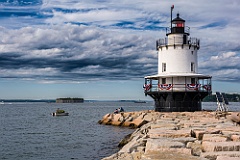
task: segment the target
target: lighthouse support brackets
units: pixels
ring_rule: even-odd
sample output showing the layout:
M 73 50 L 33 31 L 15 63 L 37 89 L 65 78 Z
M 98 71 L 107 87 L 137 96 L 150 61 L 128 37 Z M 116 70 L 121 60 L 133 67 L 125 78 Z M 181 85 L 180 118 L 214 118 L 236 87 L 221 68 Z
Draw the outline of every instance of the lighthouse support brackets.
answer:
M 207 95 L 207 93 L 203 93 L 195 92 L 197 93 L 178 92 L 174 92 L 168 93 L 170 92 L 162 93 L 158 93 L 160 92 L 156 93 L 148 93 L 148 95 L 152 97 L 154 99 L 155 103 L 155 111 L 162 112 L 182 112 L 187 111 L 191 112 L 196 111 L 200 111 L 202 110 L 201 103 L 202 99 Z

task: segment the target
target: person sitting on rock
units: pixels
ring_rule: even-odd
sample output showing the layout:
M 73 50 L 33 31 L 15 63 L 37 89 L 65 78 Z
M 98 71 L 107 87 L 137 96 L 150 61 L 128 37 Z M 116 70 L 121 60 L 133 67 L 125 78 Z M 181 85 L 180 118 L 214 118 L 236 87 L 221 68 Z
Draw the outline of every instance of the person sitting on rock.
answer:
M 114 112 L 114 114 L 120 113 L 119 112 L 119 110 L 117 108 Z
M 119 112 L 124 112 L 124 110 L 121 106 L 119 109 Z

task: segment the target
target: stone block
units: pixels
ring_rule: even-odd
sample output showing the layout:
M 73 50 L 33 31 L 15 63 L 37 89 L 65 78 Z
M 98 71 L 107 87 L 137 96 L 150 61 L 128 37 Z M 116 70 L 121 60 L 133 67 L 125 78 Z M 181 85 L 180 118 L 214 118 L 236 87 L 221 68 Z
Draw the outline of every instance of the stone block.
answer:
M 146 153 L 142 155 L 141 159 L 135 159 L 138 160 L 209 160 L 207 159 L 206 159 L 190 155 L 177 152 L 175 152 L 170 150 L 168 151 L 153 151 L 149 153 L 146 154 Z
M 240 135 L 231 135 L 231 139 L 232 141 L 236 141 L 239 142 L 240 140 Z M 239 134 L 240 134 L 240 133 L 239 132 Z
M 164 122 L 166 123 L 162 123 L 158 121 L 156 123 L 151 125 L 151 129 L 160 128 L 167 128 L 175 130 L 179 128 L 178 127 L 176 124 L 172 123 L 168 123 Z
M 180 121 L 178 125 L 182 128 L 191 128 L 189 127 L 194 128 L 206 128 L 206 126 L 200 123 L 196 123 L 188 121 L 183 120 L 185 121 Z
M 195 137 L 199 140 L 202 140 L 204 134 L 217 134 L 221 133 L 221 130 L 217 130 L 212 128 L 207 128 L 209 129 L 193 129 L 191 132 L 193 137 Z
M 149 122 L 143 119 L 139 116 L 139 117 L 135 119 L 131 122 L 129 126 L 131 127 L 138 128 L 147 123 Z
M 103 116 L 101 120 L 98 121 L 99 124 L 107 124 L 110 120 L 111 122 L 111 114 L 107 114 Z
M 240 142 L 235 142 L 231 141 L 225 142 L 215 142 L 203 141 L 202 144 L 202 148 L 204 152 L 213 152 L 228 151 L 240 151 Z
M 148 134 L 150 138 L 159 138 L 163 137 L 168 138 L 173 138 L 186 137 L 190 137 L 190 129 L 182 130 L 184 129 L 180 130 L 166 130 L 163 128 L 164 129 L 160 128 L 157 128 L 149 130 Z
M 146 121 L 152 121 L 156 119 L 156 116 L 154 114 L 150 113 L 149 113 L 145 115 L 144 118 Z
M 188 160 L 192 159 L 205 160 L 207 159 L 212 160 L 236 160 L 236 158 L 240 160 L 240 127 L 236 126 L 230 121 L 224 118 L 220 120 L 216 119 L 214 112 L 174 112 L 164 113 L 144 111 L 138 112 L 126 112 L 118 114 L 107 114 L 101 119 L 102 124 L 106 124 L 126 126 L 139 127 L 130 136 L 128 140 L 120 151 L 107 159 L 110 160 L 126 160 L 124 159 L 133 160 L 161 159 L 182 160 Z M 147 123 L 148 121 L 152 122 Z M 144 123 L 148 124 L 143 125 Z
M 122 126 L 125 127 L 129 127 L 130 126 L 132 122 L 130 121 L 126 121 L 122 123 Z
M 130 142 L 129 141 L 126 145 L 125 144 L 119 152 L 120 154 L 121 152 L 130 153 L 135 152 L 140 150 L 141 147 L 145 147 L 146 142 L 145 138 L 141 135 L 136 135 L 138 136 L 133 137 Z
M 240 160 L 240 157 L 235 157 L 221 156 L 217 156 L 217 159 L 215 160 Z
M 149 139 L 151 138 L 147 139 L 146 147 L 145 149 L 145 153 L 148 153 L 152 151 L 162 151 L 179 148 L 183 148 L 186 146 L 183 143 L 179 142 L 169 141 L 171 140 L 160 138 L 162 139 Z
M 238 126 L 230 125 L 232 126 L 229 125 L 224 128 L 223 129 L 223 130 L 228 131 L 230 131 L 238 133 L 240 132 L 240 127 Z
M 104 115 L 102 119 L 106 119 L 106 118 L 110 117 L 110 116 L 109 112 L 108 114 Z
M 225 142 L 229 140 L 230 140 L 230 138 L 221 134 L 204 134 L 202 140 L 203 141 L 218 142 Z
M 123 124 L 119 121 L 111 121 L 111 124 L 109 125 L 117 126 L 121 126 Z
M 192 142 L 196 141 L 196 138 L 190 137 L 181 137 L 177 138 L 173 138 L 172 141 L 175 141 L 183 143 L 184 143 L 186 146 L 188 142 Z
M 147 139 L 147 141 L 145 151 L 146 154 L 149 154 L 156 151 L 163 152 L 181 153 L 183 154 L 190 155 L 192 154 L 191 149 L 187 148 L 185 148 L 185 144 L 181 142 L 173 141 L 171 139 L 167 139 L 163 138 L 165 139 Z
M 201 153 L 201 157 L 200 155 L 201 158 L 206 158 L 211 160 L 212 158 L 213 160 L 217 159 L 218 156 L 233 157 L 238 157 L 240 160 L 240 152 L 238 151 L 227 151 L 229 152 L 224 151 L 222 152 L 205 152 Z
M 102 159 L 103 160 L 139 160 L 141 157 L 143 153 L 139 152 L 130 153 L 126 153 L 120 152 L 122 153 L 117 153 L 110 156 Z
M 113 121 L 119 121 L 121 117 L 124 117 L 119 113 L 117 114 L 113 114 L 113 119 L 112 117 Z
M 186 146 L 187 148 L 191 148 L 192 150 L 192 155 L 196 156 L 200 156 L 202 152 L 202 147 L 200 143 L 196 142 L 188 142 Z

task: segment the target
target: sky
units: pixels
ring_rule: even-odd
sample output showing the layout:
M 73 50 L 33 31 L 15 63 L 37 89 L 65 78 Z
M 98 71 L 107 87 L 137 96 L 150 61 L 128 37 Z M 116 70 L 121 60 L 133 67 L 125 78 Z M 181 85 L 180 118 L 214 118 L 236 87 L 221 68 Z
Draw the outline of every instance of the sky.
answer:
M 181 18 L 186 19 L 186 25 L 190 27 L 190 36 L 199 38 L 201 42 L 198 54 L 198 72 L 212 76 L 213 92 L 217 91 L 231 93 L 240 93 L 240 41 L 239 37 L 240 11 L 240 0 L 171 0 L 167 1 L 161 0 L 137 0 L 131 1 L 125 0 L 21 0 L 0 0 L 0 99 L 54 99 L 60 97 L 82 97 L 86 99 L 104 100 L 139 99 L 152 100 L 145 96 L 142 88 L 145 76 L 157 74 L 157 51 L 155 50 L 156 40 L 166 36 L 166 27 L 170 27 L 170 8 L 174 4 L 173 19 L 179 12 Z

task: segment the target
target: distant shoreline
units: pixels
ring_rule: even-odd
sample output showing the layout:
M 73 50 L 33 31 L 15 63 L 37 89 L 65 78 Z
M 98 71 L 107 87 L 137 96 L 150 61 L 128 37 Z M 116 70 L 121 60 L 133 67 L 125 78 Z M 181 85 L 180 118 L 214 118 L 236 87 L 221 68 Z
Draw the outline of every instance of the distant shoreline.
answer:
M 55 103 L 56 101 L 56 99 L 0 99 L 0 102 L 38 102 Z M 134 100 L 126 100 L 122 99 L 118 100 L 93 100 L 89 99 L 91 100 L 84 100 L 84 102 L 130 102 L 147 101 L 145 102 L 150 103 L 154 101 L 152 100 L 140 100 L 142 99 Z M 229 102 L 240 102 L 240 94 L 232 94 L 226 93 L 227 99 L 228 97 Z M 214 94 L 210 95 L 205 98 L 204 98 L 202 102 L 216 102 L 216 96 L 217 95 Z
M 31 99 L 0 99 L 0 102 L 41 102 L 52 103 L 56 103 L 56 100 L 54 99 L 43 99 L 39 100 Z M 140 100 L 84 100 L 84 102 L 135 102 Z M 147 100 L 143 100 L 148 103 L 149 102 L 151 103 L 152 101 Z
M 41 100 L 27 99 L 0 99 L 0 102 L 42 102 L 51 103 L 55 103 L 56 100 L 54 99 L 48 99 L 50 100 L 45 99 Z

